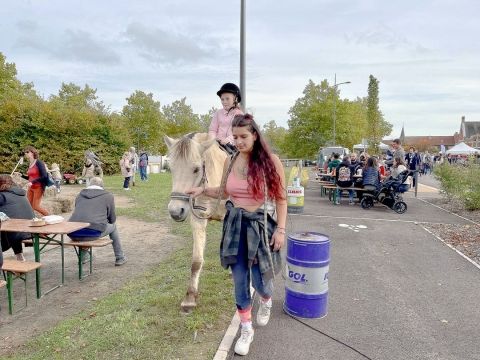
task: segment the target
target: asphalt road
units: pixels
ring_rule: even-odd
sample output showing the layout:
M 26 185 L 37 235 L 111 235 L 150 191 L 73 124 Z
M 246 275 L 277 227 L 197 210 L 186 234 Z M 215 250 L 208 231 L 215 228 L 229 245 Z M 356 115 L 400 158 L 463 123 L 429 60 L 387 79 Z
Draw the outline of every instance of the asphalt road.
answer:
M 328 315 L 321 319 L 302 319 L 303 324 L 284 313 L 282 309 L 285 294 L 284 279 L 280 276 L 276 278 L 271 322 L 264 328 L 255 327 L 255 338 L 246 359 L 315 359 L 350 360 L 365 359 L 480 360 L 480 305 L 480 269 L 457 254 L 421 227 L 424 222 L 464 223 L 464 220 L 416 199 L 409 192 L 405 197 L 409 208 L 405 214 L 399 215 L 384 207 L 375 205 L 374 209 L 362 210 L 359 205 L 349 206 L 346 198 L 339 207 L 332 205 L 327 198 L 320 198 L 318 185 L 313 185 L 306 190 L 304 214 L 288 216 L 288 233 L 312 231 L 327 234 L 331 240 L 331 258 L 329 276 L 329 300 Z M 229 358 L 238 358 L 231 349 Z M 419 197 L 433 195 L 420 192 Z

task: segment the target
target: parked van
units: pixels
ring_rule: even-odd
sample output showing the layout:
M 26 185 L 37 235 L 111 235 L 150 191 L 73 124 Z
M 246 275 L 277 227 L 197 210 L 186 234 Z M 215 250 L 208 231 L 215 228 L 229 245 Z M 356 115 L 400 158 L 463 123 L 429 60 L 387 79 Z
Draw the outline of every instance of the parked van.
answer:
M 350 152 L 348 148 L 346 148 L 338 146 L 328 146 L 330 147 L 325 147 L 321 149 L 318 155 L 318 159 L 317 164 L 320 168 L 324 166 L 324 164 L 333 153 L 337 153 L 340 155 L 340 159 L 343 159 L 344 156 L 350 154 Z

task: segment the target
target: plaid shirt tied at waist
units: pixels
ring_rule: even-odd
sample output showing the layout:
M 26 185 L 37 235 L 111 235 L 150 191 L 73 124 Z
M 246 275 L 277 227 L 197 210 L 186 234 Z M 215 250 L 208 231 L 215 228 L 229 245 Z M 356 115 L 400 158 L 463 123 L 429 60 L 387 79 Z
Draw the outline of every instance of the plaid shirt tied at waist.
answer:
M 273 270 L 270 262 L 264 240 L 264 212 L 263 208 L 259 208 L 253 212 L 249 212 L 242 208 L 235 207 L 231 201 L 227 201 L 226 206 L 227 211 L 225 217 L 223 225 L 223 231 L 220 252 L 221 263 L 224 268 L 228 268 L 228 266 L 237 262 L 237 257 L 240 241 L 240 237 L 242 225 L 242 219 L 245 226 L 245 220 L 248 220 L 247 229 L 248 264 L 250 268 L 256 259 L 258 262 L 260 271 L 264 280 L 270 280 L 281 268 L 281 257 L 279 251 L 271 252 L 273 263 Z M 274 219 L 269 214 L 267 217 L 267 230 L 269 239 L 272 237 L 277 225 Z

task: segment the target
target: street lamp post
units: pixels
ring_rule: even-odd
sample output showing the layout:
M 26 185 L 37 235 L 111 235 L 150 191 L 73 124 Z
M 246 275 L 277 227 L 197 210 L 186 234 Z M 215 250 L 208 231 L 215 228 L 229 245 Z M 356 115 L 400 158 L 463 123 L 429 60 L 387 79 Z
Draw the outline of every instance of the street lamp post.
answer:
M 348 84 L 352 83 L 349 81 L 336 84 L 336 74 L 335 72 L 334 81 L 334 92 L 333 120 L 333 146 L 336 146 L 336 103 L 337 93 L 337 89 L 339 85 Z
M 246 91 L 245 72 L 245 68 L 246 60 L 245 62 L 246 50 L 246 25 L 245 21 L 246 11 L 246 0 L 241 0 L 241 6 L 240 29 L 240 88 L 242 100 L 241 105 L 242 110 L 245 112 L 246 106 L 246 100 L 247 96 Z

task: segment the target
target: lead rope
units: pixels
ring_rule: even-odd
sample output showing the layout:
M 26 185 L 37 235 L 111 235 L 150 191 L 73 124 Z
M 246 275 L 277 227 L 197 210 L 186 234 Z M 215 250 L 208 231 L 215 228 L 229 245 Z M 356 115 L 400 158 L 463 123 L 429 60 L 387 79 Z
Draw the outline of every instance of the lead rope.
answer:
M 189 202 L 191 211 L 194 216 L 199 219 L 209 219 L 217 210 L 223 196 L 227 178 L 232 169 L 234 161 L 240 152 L 236 152 L 233 156 L 230 162 L 226 172 L 223 174 L 222 179 L 219 190 L 218 196 L 216 200 L 215 204 L 211 212 L 207 215 L 200 215 L 195 213 L 195 199 L 190 195 Z M 206 180 L 202 180 L 206 178 L 206 171 L 204 168 L 204 176 L 201 181 L 205 187 Z
M 268 224 L 267 203 L 267 185 L 266 180 L 265 173 L 263 173 L 264 183 L 264 244 L 267 250 L 268 257 L 269 261 L 272 271 L 273 279 L 275 279 L 275 271 L 274 267 L 273 260 L 270 248 L 268 234 Z M 272 235 L 273 237 L 273 232 Z

